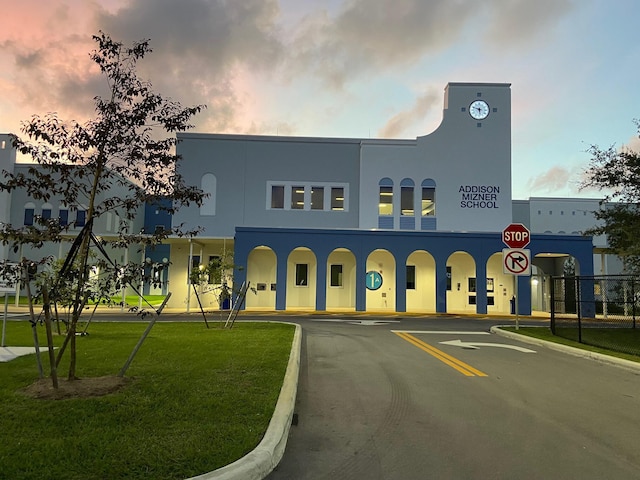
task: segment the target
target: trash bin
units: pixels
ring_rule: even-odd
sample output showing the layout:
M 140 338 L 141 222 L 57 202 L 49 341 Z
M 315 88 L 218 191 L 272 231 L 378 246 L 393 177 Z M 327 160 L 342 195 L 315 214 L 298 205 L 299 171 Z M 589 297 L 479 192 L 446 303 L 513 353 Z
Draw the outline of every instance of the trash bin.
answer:
M 515 306 L 516 301 L 516 297 L 514 296 L 513 295 L 510 301 L 510 310 L 512 315 L 515 315 L 516 311 L 516 304 Z

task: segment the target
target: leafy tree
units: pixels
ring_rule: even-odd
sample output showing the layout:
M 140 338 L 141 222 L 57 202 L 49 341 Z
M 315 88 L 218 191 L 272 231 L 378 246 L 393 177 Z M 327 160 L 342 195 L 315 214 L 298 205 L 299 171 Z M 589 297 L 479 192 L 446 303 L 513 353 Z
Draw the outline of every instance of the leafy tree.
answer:
M 618 149 L 613 146 L 603 150 L 597 146 L 591 146 L 588 150 L 592 157 L 588 168 L 585 173 L 586 178 L 582 183 L 581 188 L 594 187 L 607 193 L 600 203 L 601 207 L 595 214 L 596 219 L 600 221 L 599 225 L 584 233 L 592 235 L 606 234 L 610 251 L 623 259 L 628 270 L 635 273 L 640 273 L 640 154 L 628 148 Z M 634 121 L 640 136 L 640 120 Z
M 76 379 L 76 334 L 78 319 L 91 293 L 90 285 L 90 248 L 142 246 L 154 245 L 171 235 L 196 235 L 197 231 L 185 232 L 179 227 L 159 232 L 128 232 L 128 222 L 121 222 L 117 235 L 110 239 L 98 239 L 93 232 L 95 219 L 114 211 L 121 219 L 134 220 L 145 204 L 153 204 L 171 213 L 182 206 L 194 203 L 201 206 L 204 193 L 199 189 L 186 184 L 175 168 L 179 159 L 175 152 L 176 132 L 191 128 L 190 119 L 203 109 L 203 105 L 185 107 L 152 91 L 151 84 L 138 78 L 135 65 L 151 51 L 148 40 L 136 42 L 129 48 L 100 31 L 94 39 L 98 46 L 90 55 L 106 80 L 108 95 L 95 97 L 95 117 L 84 123 L 63 121 L 54 113 L 35 117 L 21 126 L 26 139 L 13 135 L 14 146 L 22 153 L 31 156 L 35 163 L 26 173 L 6 173 L 0 188 L 9 191 L 22 188 L 31 198 L 45 202 L 55 198 L 72 210 L 86 204 L 85 225 L 73 244 L 60 274 L 59 285 L 73 285 L 71 316 L 65 341 L 70 357 L 69 380 Z M 45 242 L 59 242 L 69 235 L 69 228 L 82 225 L 63 225 L 56 219 L 37 218 L 34 226 L 16 228 L 3 224 L 0 234 L 4 244 L 11 244 L 16 251 L 23 244 L 39 247 Z M 140 264 L 119 265 L 102 259 L 100 265 L 101 272 L 110 276 L 110 287 L 118 288 L 125 282 L 138 284 L 141 272 Z M 172 202 L 160 202 L 167 198 Z

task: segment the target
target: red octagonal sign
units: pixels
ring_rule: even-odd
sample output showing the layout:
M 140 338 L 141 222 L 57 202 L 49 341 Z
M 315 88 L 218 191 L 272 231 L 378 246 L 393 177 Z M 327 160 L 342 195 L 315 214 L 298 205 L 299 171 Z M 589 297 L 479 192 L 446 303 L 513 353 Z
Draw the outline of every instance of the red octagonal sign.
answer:
M 521 249 L 526 247 L 530 242 L 530 232 L 525 225 L 518 223 L 512 223 L 503 230 L 502 235 L 502 240 L 509 248 L 516 249 Z

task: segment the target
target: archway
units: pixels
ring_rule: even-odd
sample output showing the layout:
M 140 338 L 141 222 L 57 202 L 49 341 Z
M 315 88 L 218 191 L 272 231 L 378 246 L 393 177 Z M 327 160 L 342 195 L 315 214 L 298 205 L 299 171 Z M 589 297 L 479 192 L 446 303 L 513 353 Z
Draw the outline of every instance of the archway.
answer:
M 509 314 L 511 310 L 511 300 L 514 295 L 515 287 L 514 275 L 503 274 L 503 256 L 502 252 L 496 252 L 488 260 L 486 265 L 487 277 L 486 283 L 487 287 L 487 312 Z
M 407 311 L 417 312 L 422 311 L 435 312 L 436 308 L 435 260 L 431 254 L 423 250 L 419 250 L 411 253 L 407 259 L 406 267 L 407 271 L 406 280 L 406 307 Z
M 286 309 L 310 309 L 315 310 L 316 294 L 316 287 L 317 261 L 315 255 L 309 248 L 303 247 L 298 247 L 289 254 L 287 261 Z
M 349 249 L 339 248 L 330 253 L 327 260 L 326 306 L 327 310 L 332 309 L 355 309 L 356 275 L 356 260 L 354 255 Z
M 367 277 L 376 272 L 380 275 L 381 285 L 371 285 L 369 282 L 366 293 L 366 311 L 386 310 L 395 311 L 395 297 L 396 293 L 395 288 L 396 280 L 395 276 L 396 263 L 395 259 L 389 251 L 381 249 L 377 249 L 370 253 L 367 259 L 366 266 Z M 373 288 L 368 287 L 373 286 Z
M 251 288 L 255 290 L 255 295 L 252 290 L 247 292 L 246 301 L 246 308 L 263 309 L 275 309 L 276 287 L 277 258 L 275 253 L 271 248 L 264 246 L 260 246 L 253 249 L 248 255 L 247 268 L 247 279 L 250 283 Z
M 476 283 L 476 268 L 475 261 L 471 255 L 466 252 L 458 251 L 451 254 L 446 262 L 448 279 L 447 286 L 447 312 L 476 312 L 476 296 L 477 292 Z

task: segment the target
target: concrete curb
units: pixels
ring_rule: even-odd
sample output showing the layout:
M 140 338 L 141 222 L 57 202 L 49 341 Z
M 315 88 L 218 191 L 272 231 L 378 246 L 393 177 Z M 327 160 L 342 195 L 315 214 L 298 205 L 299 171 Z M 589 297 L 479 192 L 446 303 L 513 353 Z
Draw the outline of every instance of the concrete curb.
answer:
M 262 480 L 277 466 L 284 453 L 293 416 L 297 391 L 300 361 L 302 330 L 301 326 L 297 324 L 293 339 L 291 352 L 282 387 L 273 415 L 263 439 L 253 451 L 235 462 L 210 472 L 186 480 Z
M 640 374 L 640 363 L 603 354 L 548 341 L 543 340 L 509 331 L 504 330 L 499 326 L 492 326 L 490 332 L 504 337 L 517 340 L 529 344 L 539 346 L 564 353 L 583 358 L 594 360 L 604 364 L 616 366 Z

